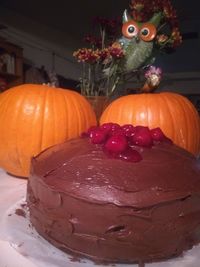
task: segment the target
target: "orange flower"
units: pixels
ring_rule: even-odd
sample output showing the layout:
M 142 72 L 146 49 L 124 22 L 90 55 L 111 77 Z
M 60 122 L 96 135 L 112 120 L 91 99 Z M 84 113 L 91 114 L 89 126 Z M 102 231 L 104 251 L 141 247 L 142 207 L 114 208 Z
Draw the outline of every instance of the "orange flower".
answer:
M 182 43 L 182 37 L 180 33 L 178 28 L 173 28 L 171 37 L 172 37 L 173 42 L 173 46 L 174 48 L 178 46 Z
M 158 44 L 162 44 L 166 42 L 169 38 L 168 36 L 164 34 L 159 34 L 161 35 L 157 35 L 156 38 Z
M 118 58 L 122 58 L 124 55 L 124 53 L 120 45 L 114 44 L 113 46 L 109 47 L 109 51 L 111 56 L 112 56 L 112 58 L 116 59 Z
M 130 6 L 131 8 L 135 10 L 140 12 L 143 8 L 144 10 L 145 4 L 145 0 L 132 0 Z
M 79 49 L 73 53 L 73 56 L 77 58 L 78 62 L 84 62 L 93 64 L 94 63 L 98 61 L 100 57 L 99 56 L 99 50 L 94 50 L 86 48 L 82 48 L 80 49 Z

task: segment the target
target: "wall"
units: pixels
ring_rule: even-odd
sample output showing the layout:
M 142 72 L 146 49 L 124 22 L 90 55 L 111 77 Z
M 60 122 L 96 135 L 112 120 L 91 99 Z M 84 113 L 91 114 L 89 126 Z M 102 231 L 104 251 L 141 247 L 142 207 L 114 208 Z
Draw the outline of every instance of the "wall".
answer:
M 76 47 L 76 42 L 71 37 L 52 29 L 24 17 L 4 8 L 0 8 L 0 20 L 1 24 L 5 25 L 7 28 L 0 30 L 0 36 L 5 37 L 9 41 L 15 43 L 23 48 L 23 54 L 25 62 L 40 68 L 43 64 L 45 67 L 45 69 L 50 71 L 55 67 L 55 72 L 67 78 L 73 79 L 77 80 L 80 75 L 80 67 L 78 63 L 74 60 L 72 55 L 75 47 Z M 53 52 L 55 56 L 53 57 Z

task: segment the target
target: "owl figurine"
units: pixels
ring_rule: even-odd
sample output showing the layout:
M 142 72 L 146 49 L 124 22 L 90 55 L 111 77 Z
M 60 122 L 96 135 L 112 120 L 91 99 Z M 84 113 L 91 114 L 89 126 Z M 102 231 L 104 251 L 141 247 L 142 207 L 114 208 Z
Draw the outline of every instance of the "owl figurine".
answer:
M 157 32 L 157 28 L 159 25 L 162 18 L 162 12 L 155 13 L 151 19 L 147 22 L 143 23 L 135 21 L 132 17 L 130 17 L 126 9 L 123 14 L 122 37 L 116 41 L 122 48 L 124 54 L 124 58 L 120 62 L 118 66 L 118 73 L 122 72 L 126 74 L 127 73 L 138 70 L 143 67 L 153 63 L 154 60 L 153 55 L 154 42 Z M 110 68 L 109 72 L 112 76 L 112 71 Z

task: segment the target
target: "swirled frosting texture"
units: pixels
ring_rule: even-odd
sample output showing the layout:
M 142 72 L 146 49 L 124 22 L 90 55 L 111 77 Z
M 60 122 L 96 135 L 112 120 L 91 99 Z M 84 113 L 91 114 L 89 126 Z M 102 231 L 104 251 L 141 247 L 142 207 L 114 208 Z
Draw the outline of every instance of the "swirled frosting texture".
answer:
M 133 163 L 107 157 L 103 152 L 101 146 L 91 144 L 88 138 L 79 138 L 47 149 L 32 160 L 32 167 L 27 190 L 27 200 L 30 211 L 30 220 L 40 234 L 57 247 L 65 251 L 88 257 L 98 261 L 119 262 L 127 262 L 150 261 L 168 258 L 177 255 L 190 248 L 200 240 L 200 166 L 193 156 L 179 147 L 165 143 L 156 145 L 151 148 L 137 148 L 142 155 L 143 160 L 138 163 Z

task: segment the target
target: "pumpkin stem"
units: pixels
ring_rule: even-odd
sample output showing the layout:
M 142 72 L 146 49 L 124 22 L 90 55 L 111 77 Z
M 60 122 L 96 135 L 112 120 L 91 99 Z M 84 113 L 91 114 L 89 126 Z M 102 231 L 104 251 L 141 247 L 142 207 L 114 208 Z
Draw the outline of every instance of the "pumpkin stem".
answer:
M 55 84 L 50 82 L 46 83 L 41 84 L 44 85 L 54 88 L 56 88 Z

